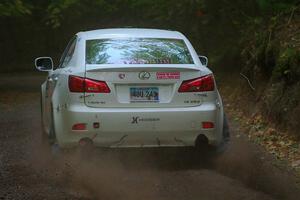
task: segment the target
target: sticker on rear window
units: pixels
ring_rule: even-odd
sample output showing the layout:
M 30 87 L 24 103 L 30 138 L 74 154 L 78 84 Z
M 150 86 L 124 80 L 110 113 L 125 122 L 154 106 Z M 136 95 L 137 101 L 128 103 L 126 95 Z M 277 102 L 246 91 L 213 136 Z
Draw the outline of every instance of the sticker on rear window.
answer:
M 158 72 L 157 71 L 156 76 L 158 80 L 165 79 L 180 79 L 180 72 Z

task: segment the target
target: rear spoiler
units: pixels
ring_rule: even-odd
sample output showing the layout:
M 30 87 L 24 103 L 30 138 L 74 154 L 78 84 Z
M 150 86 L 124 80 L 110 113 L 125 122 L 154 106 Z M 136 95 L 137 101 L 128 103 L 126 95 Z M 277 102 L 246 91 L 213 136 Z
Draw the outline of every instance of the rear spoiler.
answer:
M 194 65 L 187 64 L 189 65 L 175 64 L 158 64 L 148 65 L 140 64 L 138 65 L 86 65 L 86 72 L 105 72 L 109 71 L 112 72 L 116 72 L 123 71 L 121 72 L 130 71 L 142 70 L 151 71 L 163 70 L 170 71 L 178 71 L 176 70 L 185 71 L 198 71 L 202 68 Z

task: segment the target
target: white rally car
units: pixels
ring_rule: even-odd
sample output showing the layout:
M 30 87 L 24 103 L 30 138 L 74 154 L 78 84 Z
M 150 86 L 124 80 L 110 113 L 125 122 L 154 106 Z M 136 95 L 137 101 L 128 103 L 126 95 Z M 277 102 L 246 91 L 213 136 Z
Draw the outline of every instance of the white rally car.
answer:
M 71 147 L 89 144 L 100 147 L 157 147 L 200 146 L 207 145 L 215 147 L 222 145 L 229 135 L 221 98 L 216 86 L 213 74 L 207 67 L 207 57 L 198 56 L 191 44 L 183 34 L 173 31 L 146 29 L 104 29 L 77 33 L 70 41 L 63 54 L 58 67 L 54 69 L 52 59 L 48 57 L 40 57 L 35 60 L 36 68 L 41 71 L 48 71 L 47 80 L 41 85 L 42 126 L 51 144 L 56 144 L 60 147 Z

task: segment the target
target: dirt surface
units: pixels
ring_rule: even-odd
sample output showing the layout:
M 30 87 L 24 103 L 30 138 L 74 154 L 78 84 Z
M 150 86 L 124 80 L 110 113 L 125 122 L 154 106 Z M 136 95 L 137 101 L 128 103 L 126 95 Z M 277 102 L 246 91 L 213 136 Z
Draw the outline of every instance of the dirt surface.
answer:
M 46 77 L 32 74 L 1 74 L 0 80 L 0 199 L 139 199 L 180 199 L 227 200 L 244 199 L 248 200 L 291 199 L 299 199 L 300 193 L 297 187 L 297 180 L 289 169 L 274 165 L 275 160 L 258 146 L 249 143 L 242 135 L 237 124 L 229 119 L 231 128 L 232 140 L 227 150 L 224 154 L 210 158 L 199 157 L 189 149 L 149 149 L 139 150 L 135 149 L 127 150 L 97 150 L 88 154 L 83 154 L 77 150 L 57 156 L 50 156 L 41 144 L 41 136 L 39 95 L 39 86 Z

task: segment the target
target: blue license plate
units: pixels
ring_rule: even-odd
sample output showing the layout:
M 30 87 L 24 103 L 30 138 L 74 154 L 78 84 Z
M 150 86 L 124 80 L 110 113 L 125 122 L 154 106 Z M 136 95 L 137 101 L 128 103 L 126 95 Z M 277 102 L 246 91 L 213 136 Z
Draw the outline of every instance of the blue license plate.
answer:
M 133 102 L 159 102 L 159 88 L 157 87 L 133 87 L 131 88 L 130 89 L 130 101 Z

